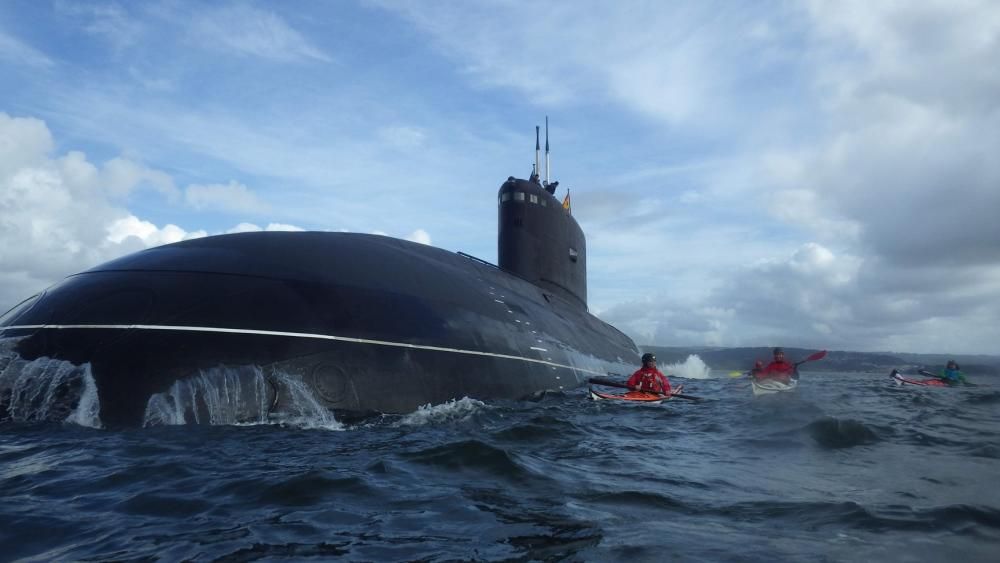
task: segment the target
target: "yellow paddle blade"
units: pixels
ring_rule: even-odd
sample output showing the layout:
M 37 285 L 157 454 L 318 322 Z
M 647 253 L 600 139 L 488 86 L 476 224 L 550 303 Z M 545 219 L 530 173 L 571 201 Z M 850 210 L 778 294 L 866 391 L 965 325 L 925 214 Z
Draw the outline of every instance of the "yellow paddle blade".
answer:
M 730 377 L 738 377 L 743 375 L 744 373 L 745 372 L 735 371 L 730 371 L 729 374 Z

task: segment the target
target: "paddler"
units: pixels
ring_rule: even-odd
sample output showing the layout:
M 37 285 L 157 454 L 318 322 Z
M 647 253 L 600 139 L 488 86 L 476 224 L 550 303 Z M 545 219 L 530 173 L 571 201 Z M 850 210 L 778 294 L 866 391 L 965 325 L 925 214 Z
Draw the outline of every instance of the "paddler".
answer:
M 796 366 L 785 360 L 783 349 L 780 347 L 773 348 L 773 361 L 766 366 L 756 375 L 756 380 L 761 381 L 771 379 L 787 384 L 793 379 L 796 371 Z
M 940 379 L 951 386 L 962 384 L 968 384 L 963 373 L 960 370 L 957 362 L 953 360 L 949 360 L 947 363 L 945 368 L 939 372 L 938 377 Z
M 671 394 L 671 387 L 669 382 L 665 376 L 656 367 L 656 358 L 654 354 L 650 353 L 645 353 L 642 357 L 642 367 L 632 374 L 626 383 L 631 387 L 636 387 L 642 391 L 667 395 Z

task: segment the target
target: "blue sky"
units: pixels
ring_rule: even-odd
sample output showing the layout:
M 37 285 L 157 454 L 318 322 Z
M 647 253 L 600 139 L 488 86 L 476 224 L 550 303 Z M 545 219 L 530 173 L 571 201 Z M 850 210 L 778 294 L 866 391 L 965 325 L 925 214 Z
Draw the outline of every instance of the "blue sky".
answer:
M 12 0 L 0 5 L 0 310 L 64 277 L 130 251 L 191 237 L 253 229 L 297 229 L 376 232 L 496 260 L 496 190 L 507 176 L 528 177 L 534 157 L 534 126 L 550 116 L 553 178 L 572 191 L 573 211 L 588 236 L 590 309 L 643 344 L 733 346 L 781 345 L 880 351 L 1000 353 L 1000 64 L 1000 5 L 990 1 L 860 2 L 390 2 L 51 2 Z

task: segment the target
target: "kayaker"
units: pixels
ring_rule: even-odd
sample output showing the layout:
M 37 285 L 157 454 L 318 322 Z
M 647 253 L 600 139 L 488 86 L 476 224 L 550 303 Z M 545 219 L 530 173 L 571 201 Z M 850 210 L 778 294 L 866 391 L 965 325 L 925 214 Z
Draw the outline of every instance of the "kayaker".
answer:
M 662 394 L 668 396 L 671 392 L 671 387 L 669 382 L 665 376 L 656 367 L 656 358 L 654 354 L 650 353 L 645 353 L 642 357 L 642 367 L 632 374 L 632 376 L 626 382 L 629 386 L 638 388 L 642 391 Z
M 762 372 L 764 368 L 762 360 L 756 360 L 753 368 L 749 372 L 750 377 L 756 380 L 761 372 Z
M 949 360 L 947 363 L 945 368 L 939 372 L 938 378 L 950 385 L 968 384 L 963 373 L 960 370 L 957 362 L 953 360 Z
M 773 361 L 766 366 L 755 378 L 759 381 L 770 379 L 778 380 L 783 383 L 789 383 L 795 374 L 796 369 L 795 365 L 785 360 L 783 349 L 780 347 L 773 348 Z

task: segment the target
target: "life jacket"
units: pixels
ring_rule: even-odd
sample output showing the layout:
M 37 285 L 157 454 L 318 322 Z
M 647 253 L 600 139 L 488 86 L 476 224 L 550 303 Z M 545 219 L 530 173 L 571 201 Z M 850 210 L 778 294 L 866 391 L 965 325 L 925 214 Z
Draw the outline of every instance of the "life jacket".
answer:
M 795 365 L 787 361 L 772 361 L 757 375 L 758 379 L 776 379 L 786 382 L 790 380 L 796 369 Z
M 627 383 L 630 386 L 639 388 L 643 391 L 665 394 L 670 394 L 671 390 L 670 384 L 664 375 L 655 368 L 646 368 L 645 366 L 632 374 Z
M 946 368 L 940 372 L 940 378 L 948 383 L 948 384 L 953 385 L 960 383 L 964 379 L 964 375 L 961 371 Z

